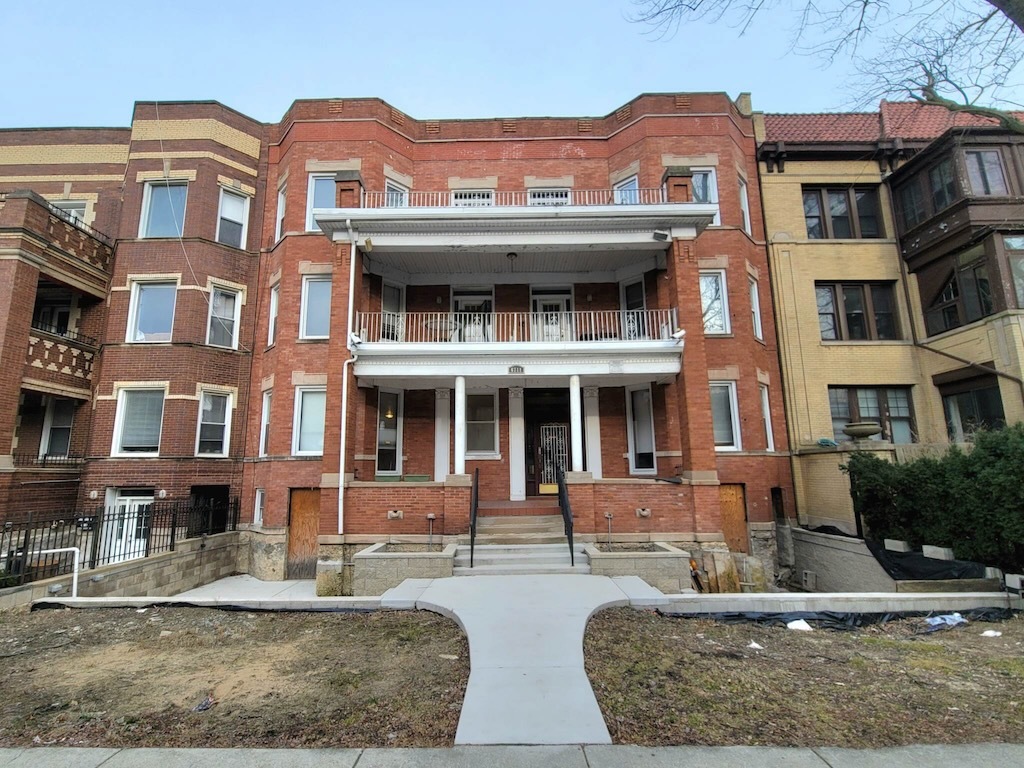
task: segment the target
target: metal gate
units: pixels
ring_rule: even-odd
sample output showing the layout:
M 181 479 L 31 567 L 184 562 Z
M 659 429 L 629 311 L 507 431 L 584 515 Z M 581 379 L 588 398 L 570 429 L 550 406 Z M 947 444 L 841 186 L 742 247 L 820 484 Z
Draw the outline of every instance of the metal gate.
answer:
M 568 424 L 546 424 L 540 426 L 541 450 L 541 472 L 540 493 L 552 493 L 557 492 L 557 468 L 565 469 L 568 463 Z

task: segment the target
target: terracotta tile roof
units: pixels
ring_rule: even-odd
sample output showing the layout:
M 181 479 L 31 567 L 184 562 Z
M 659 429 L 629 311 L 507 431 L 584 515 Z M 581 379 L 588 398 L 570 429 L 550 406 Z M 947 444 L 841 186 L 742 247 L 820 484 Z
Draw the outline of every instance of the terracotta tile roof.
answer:
M 808 142 L 873 142 L 879 138 L 879 113 L 815 113 L 813 114 L 765 114 L 766 141 L 781 141 L 797 143 Z
M 889 102 L 882 100 L 880 110 L 882 130 L 882 135 L 888 138 L 919 139 L 932 139 L 938 137 L 950 128 L 976 126 L 997 125 L 997 120 L 963 112 L 952 112 L 941 106 L 911 102 Z

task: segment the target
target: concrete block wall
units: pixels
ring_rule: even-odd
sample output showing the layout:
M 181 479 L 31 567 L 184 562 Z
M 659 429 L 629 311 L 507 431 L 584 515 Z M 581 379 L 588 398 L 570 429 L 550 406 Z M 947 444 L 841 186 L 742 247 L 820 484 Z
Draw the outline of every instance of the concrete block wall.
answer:
M 441 552 L 381 552 L 388 545 L 382 543 L 373 545 L 354 555 L 353 595 L 380 595 L 389 589 L 397 586 L 407 578 L 444 578 L 452 576 L 455 553 L 457 545 L 453 543 L 448 545 Z
M 656 552 L 603 552 L 593 545 L 586 545 L 584 551 L 590 560 L 591 574 L 601 576 L 638 576 L 654 587 L 667 594 L 678 594 L 684 589 L 690 589 L 690 570 L 689 563 L 690 553 L 663 542 L 655 542 Z
M 897 592 L 896 583 L 879 564 L 862 540 L 829 535 L 792 528 L 795 563 L 793 570 L 793 577 L 796 584 L 802 584 L 804 571 L 813 574 L 814 584 L 806 584 L 808 591 L 825 592 Z

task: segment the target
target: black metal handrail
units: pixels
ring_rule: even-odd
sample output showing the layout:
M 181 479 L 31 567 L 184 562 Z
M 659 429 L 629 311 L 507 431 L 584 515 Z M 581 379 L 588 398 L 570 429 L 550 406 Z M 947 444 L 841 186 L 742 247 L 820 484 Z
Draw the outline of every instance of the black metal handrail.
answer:
M 104 233 L 87 224 L 70 212 L 59 207 L 53 204 L 48 201 L 44 201 L 50 212 L 75 227 L 103 243 L 109 246 L 113 245 L 114 240 Z
M 475 539 L 476 533 L 479 496 L 479 468 L 475 468 L 471 487 L 470 506 L 470 566 L 472 569 L 474 562 L 474 557 Z
M 82 334 L 77 331 L 68 329 L 61 329 L 56 326 L 54 326 L 39 322 L 33 320 L 31 324 L 32 329 L 82 343 L 88 346 L 97 346 L 98 342 L 96 338 Z
M 80 456 L 65 455 L 63 456 L 46 454 L 42 456 L 35 452 L 15 452 L 13 455 L 13 462 L 15 467 L 77 467 L 84 463 L 84 457 Z
M 574 566 L 573 519 L 566 480 L 564 470 L 560 467 L 556 467 L 556 476 L 558 488 L 558 500 L 563 520 L 565 534 L 567 538 L 570 554 L 571 565 Z

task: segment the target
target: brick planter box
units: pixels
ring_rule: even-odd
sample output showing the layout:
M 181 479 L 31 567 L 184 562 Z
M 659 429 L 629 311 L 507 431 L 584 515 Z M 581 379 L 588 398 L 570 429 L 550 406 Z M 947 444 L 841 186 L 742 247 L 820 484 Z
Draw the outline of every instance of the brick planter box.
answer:
M 390 552 L 384 551 L 389 545 L 385 543 L 377 543 L 353 555 L 353 595 L 381 595 L 387 590 L 398 585 L 407 578 L 438 578 L 451 577 L 457 543 L 447 544 L 441 551 L 421 552 Z
M 632 575 L 639 576 L 652 586 L 667 594 L 678 594 L 692 586 L 689 563 L 690 553 L 664 542 L 653 542 L 654 552 L 637 551 L 602 552 L 593 544 L 587 544 L 584 549 L 590 560 L 591 573 L 595 575 L 610 576 L 621 576 Z

